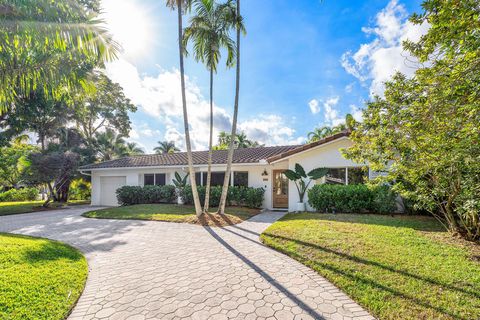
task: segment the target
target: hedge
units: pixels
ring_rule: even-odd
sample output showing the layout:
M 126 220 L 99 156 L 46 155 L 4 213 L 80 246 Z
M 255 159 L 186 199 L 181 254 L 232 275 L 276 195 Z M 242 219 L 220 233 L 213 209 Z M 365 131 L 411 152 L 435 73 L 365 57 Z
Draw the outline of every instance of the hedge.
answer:
M 24 188 L 20 189 L 12 189 L 2 193 L 0 193 L 0 202 L 4 202 L 25 201 L 32 201 L 37 200 L 39 193 L 38 189 L 34 188 Z
M 385 213 L 390 213 L 395 211 L 396 207 L 396 194 L 392 192 L 388 186 L 369 187 L 365 185 L 341 185 L 322 184 L 313 186 L 308 192 L 308 203 L 316 210 L 322 212 L 327 212 L 331 211 L 349 213 L 362 213 L 366 212 Z
M 244 187 L 230 186 L 228 190 L 227 199 L 227 205 L 243 206 L 251 208 L 261 208 L 263 203 L 265 190 L 261 188 Z M 210 192 L 209 207 L 217 207 L 219 204 L 222 190 L 222 186 L 211 186 Z M 187 186 L 184 190 L 183 194 L 185 203 L 188 204 L 193 204 L 193 198 L 191 186 Z M 205 200 L 205 196 L 206 186 L 198 186 L 197 188 L 202 205 Z
M 120 188 L 116 191 L 118 201 L 122 206 L 138 204 L 161 203 L 172 203 L 176 201 L 175 187 L 171 185 L 159 186 L 153 186 L 150 185 L 146 186 L 124 186 Z

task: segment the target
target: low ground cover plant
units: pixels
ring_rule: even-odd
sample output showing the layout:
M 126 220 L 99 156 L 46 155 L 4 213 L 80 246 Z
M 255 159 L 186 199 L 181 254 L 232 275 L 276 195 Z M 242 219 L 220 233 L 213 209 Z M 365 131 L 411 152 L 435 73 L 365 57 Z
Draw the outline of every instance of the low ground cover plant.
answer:
M 384 213 L 393 213 L 396 209 L 396 194 L 387 186 L 377 186 L 373 187 L 365 185 L 342 185 L 321 184 L 313 186 L 308 192 L 309 204 L 316 210 L 322 212 L 367 213 L 365 212 Z

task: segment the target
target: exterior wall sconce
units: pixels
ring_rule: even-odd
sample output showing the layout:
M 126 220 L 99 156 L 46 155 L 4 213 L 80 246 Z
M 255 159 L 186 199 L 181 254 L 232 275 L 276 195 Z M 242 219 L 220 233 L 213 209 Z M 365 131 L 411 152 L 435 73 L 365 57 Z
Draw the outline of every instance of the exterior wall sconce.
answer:
M 264 169 L 263 173 L 261 175 L 264 177 L 268 176 L 268 173 L 266 169 Z

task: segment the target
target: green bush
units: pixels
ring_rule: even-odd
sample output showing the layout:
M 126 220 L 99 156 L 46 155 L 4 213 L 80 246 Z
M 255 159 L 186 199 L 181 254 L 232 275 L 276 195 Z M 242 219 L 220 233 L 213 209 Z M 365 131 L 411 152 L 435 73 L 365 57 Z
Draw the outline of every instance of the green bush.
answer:
M 69 192 L 69 199 L 76 200 L 90 200 L 91 198 L 91 183 L 82 179 L 77 179 L 72 181 L 70 185 Z
M 34 188 L 24 188 L 20 189 L 12 189 L 2 193 L 0 193 L 0 202 L 4 202 L 25 201 L 32 201 L 37 200 L 39 193 L 38 189 Z
M 262 205 L 264 197 L 264 188 L 238 187 L 234 187 L 230 186 L 227 195 L 227 205 L 242 206 L 253 208 L 260 208 Z M 209 203 L 210 207 L 217 207 L 219 204 L 222 190 L 222 186 L 211 186 Z M 193 204 L 193 198 L 191 186 L 189 185 L 185 187 L 184 194 L 184 200 L 186 204 Z M 205 200 L 205 186 L 198 186 L 197 188 L 202 205 Z
M 366 212 L 387 213 L 393 212 L 396 208 L 395 195 L 388 186 L 373 187 L 369 187 L 365 185 L 338 185 L 323 184 L 312 187 L 308 192 L 309 204 L 316 210 L 322 212 L 332 211 L 348 213 L 362 213 Z
M 164 186 L 126 186 L 119 188 L 116 192 L 119 203 L 124 206 L 129 205 L 139 204 L 160 203 L 172 203 L 176 201 L 175 187 L 171 185 L 166 185 Z

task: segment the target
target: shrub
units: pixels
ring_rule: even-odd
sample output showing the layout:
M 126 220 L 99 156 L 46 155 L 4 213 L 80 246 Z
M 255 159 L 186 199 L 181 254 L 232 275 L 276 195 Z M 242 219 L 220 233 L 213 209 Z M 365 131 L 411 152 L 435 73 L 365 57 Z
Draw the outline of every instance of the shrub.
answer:
M 91 183 L 82 179 L 75 179 L 77 180 L 73 180 L 70 186 L 69 191 L 69 198 L 73 200 L 90 200 L 91 198 Z
M 309 204 L 318 211 L 324 212 L 331 211 L 350 213 L 375 212 L 378 213 L 389 213 L 395 211 L 396 207 L 396 196 L 388 186 L 372 187 L 371 188 L 365 185 L 336 185 L 323 184 L 312 187 L 308 192 Z
M 39 193 L 38 189 L 34 188 L 23 188 L 21 189 L 12 189 L 2 193 L 0 193 L 0 202 L 25 201 L 32 201 L 37 199 L 39 194 Z
M 227 203 L 230 205 L 240 206 L 244 206 L 252 208 L 260 208 L 262 205 L 264 197 L 264 189 L 260 188 L 242 187 L 230 186 L 228 190 L 227 197 Z M 219 204 L 222 190 L 222 186 L 213 186 L 211 187 L 209 203 L 210 207 L 217 207 Z M 184 194 L 184 200 L 186 204 L 193 204 L 193 197 L 192 190 L 190 185 L 185 187 Z M 206 188 L 203 186 L 198 186 L 197 188 L 199 197 L 202 204 L 205 200 L 205 192 Z
M 171 185 L 166 185 L 164 186 L 126 186 L 119 188 L 116 192 L 119 203 L 124 206 L 129 205 L 139 204 L 158 203 L 171 203 L 175 201 L 176 197 L 175 191 L 175 187 Z

